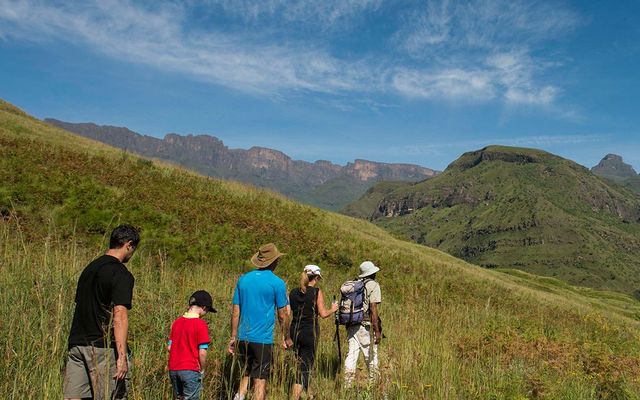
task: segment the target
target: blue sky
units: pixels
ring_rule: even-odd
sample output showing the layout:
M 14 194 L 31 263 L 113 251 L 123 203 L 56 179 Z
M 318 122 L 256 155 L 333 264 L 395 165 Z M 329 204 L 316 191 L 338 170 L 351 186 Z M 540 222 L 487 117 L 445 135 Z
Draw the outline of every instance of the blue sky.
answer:
M 340 163 L 359 158 L 390 162 L 409 162 L 442 169 L 462 153 L 493 143 L 546 149 L 590 167 L 607 153 L 618 153 L 640 171 L 640 7 L 639 1 L 559 1 L 477 0 L 467 1 L 303 0 L 103 1 L 57 2 L 0 0 L 0 96 L 38 117 L 123 126 L 145 134 L 161 137 L 167 132 L 213 134 L 232 147 L 264 146 L 281 150 L 298 160 L 326 159 Z

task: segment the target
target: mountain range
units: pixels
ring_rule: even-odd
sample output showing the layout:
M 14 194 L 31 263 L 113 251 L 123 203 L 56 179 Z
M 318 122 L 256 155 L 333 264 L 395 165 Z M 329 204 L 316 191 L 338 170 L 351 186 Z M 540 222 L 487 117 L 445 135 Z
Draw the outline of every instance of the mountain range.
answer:
M 431 179 L 417 183 L 380 183 L 368 190 L 361 199 L 344 208 L 346 214 L 366 218 L 404 238 L 442 250 L 476 264 L 492 268 L 514 268 L 541 275 L 557 277 L 572 284 L 640 293 L 640 197 L 628 189 L 609 180 L 599 178 L 587 169 L 574 162 L 540 150 L 495 146 L 466 153 L 449 165 L 443 173 Z M 632 169 L 625 167 L 612 168 L 610 163 L 622 161 L 608 155 L 604 161 L 605 170 L 621 172 L 631 177 Z
M 280 151 L 261 147 L 253 147 L 249 149 L 230 149 L 218 138 L 207 135 L 180 135 L 173 133 L 168 134 L 162 139 L 137 133 L 123 127 L 102 126 L 91 123 L 71 123 L 48 118 L 45 122 L 69 131 L 143 156 L 167 160 L 197 171 L 209 176 L 234 180 L 277 191 L 295 200 L 330 210 L 337 210 L 357 199 L 376 182 L 385 180 L 418 181 L 433 177 L 438 173 L 432 169 L 410 164 L 391 164 L 358 159 L 344 166 L 321 160 L 312 163 L 304 161 L 294 160 Z

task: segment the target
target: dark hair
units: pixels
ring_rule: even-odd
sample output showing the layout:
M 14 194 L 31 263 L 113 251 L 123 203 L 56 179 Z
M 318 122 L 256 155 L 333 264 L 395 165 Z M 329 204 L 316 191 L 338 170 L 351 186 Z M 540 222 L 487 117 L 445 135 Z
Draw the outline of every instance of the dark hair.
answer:
M 136 248 L 140 240 L 139 231 L 134 226 L 124 224 L 117 227 L 113 230 L 110 237 L 110 241 L 109 248 L 114 249 L 120 248 L 126 244 L 127 242 L 131 241 L 133 246 Z

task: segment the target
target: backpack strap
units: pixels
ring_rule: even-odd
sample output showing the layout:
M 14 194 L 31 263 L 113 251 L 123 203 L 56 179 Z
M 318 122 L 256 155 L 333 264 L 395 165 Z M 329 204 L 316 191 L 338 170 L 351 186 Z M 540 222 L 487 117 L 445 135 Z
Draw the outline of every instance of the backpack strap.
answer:
M 366 278 L 361 278 L 364 284 L 364 290 L 367 295 L 369 294 L 368 291 L 367 286 L 366 286 L 368 282 L 373 281 L 373 279 L 365 277 Z
M 367 283 L 374 280 L 370 278 L 364 277 L 365 278 L 361 278 L 363 282 L 364 286 L 363 288 L 365 293 L 366 298 L 369 299 L 370 294 L 367 287 Z M 363 322 L 369 322 L 370 324 L 370 315 L 371 311 L 370 302 L 369 300 L 367 311 L 367 315 L 364 318 Z M 364 300 L 363 298 L 363 302 L 364 304 Z

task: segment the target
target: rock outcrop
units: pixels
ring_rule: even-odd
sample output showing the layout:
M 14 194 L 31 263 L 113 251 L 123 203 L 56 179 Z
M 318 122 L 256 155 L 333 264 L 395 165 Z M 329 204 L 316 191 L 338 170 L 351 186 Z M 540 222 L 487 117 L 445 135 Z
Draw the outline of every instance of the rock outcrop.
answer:
M 638 175 L 631 165 L 625 163 L 620 155 L 612 154 L 607 154 L 598 164 L 590 169 L 595 174 L 606 178 L 617 179 L 623 179 L 637 176 Z

